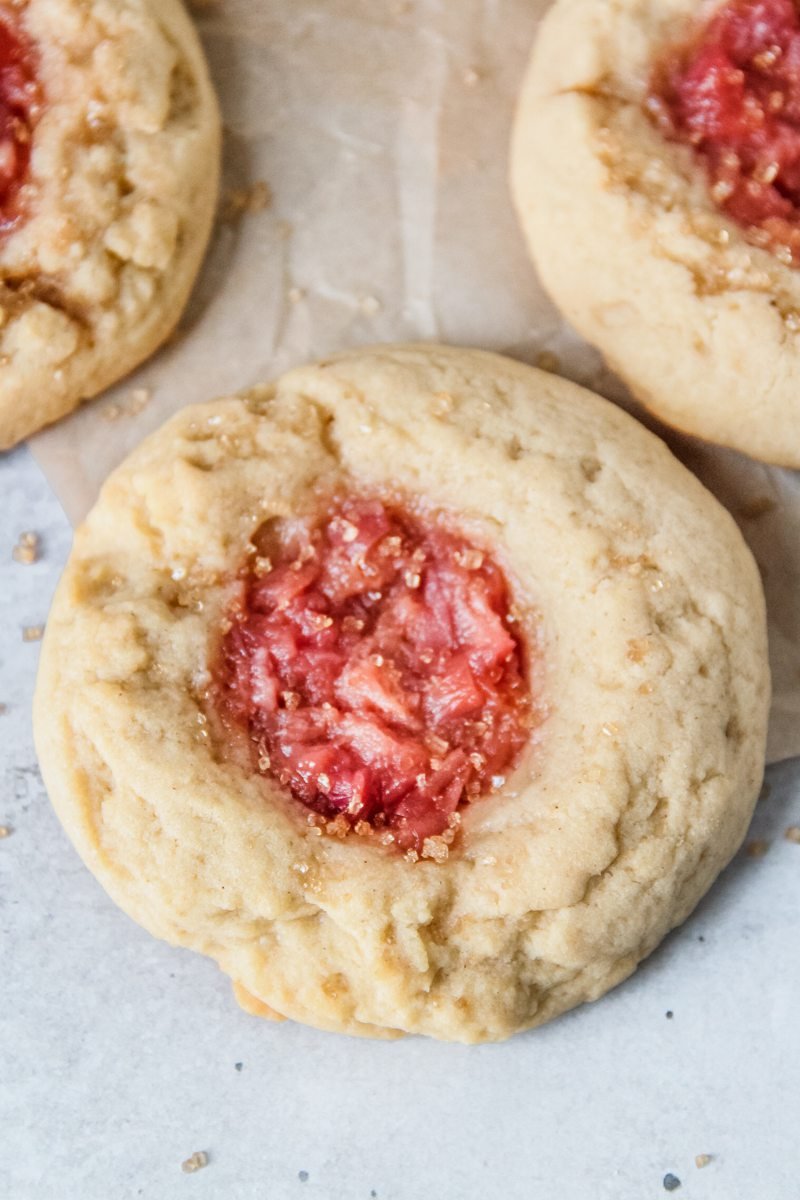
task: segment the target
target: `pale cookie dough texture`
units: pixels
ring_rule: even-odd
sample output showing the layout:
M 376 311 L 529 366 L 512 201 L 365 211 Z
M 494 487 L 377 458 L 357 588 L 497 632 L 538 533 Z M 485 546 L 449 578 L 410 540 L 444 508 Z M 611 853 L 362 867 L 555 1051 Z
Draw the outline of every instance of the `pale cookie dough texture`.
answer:
M 179 0 L 24 0 L 19 9 L 21 27 L 34 47 L 44 99 L 43 113 L 33 131 L 30 179 L 20 195 L 25 213 L 19 226 L 0 241 L 0 448 L 7 447 L 68 412 L 133 369 L 170 335 L 184 306 L 207 243 L 217 199 L 219 163 L 219 117 L 202 51 L 194 28 Z
M 778 464 L 800 467 L 800 270 L 747 243 L 740 227 L 725 217 L 711 200 L 705 169 L 688 147 L 667 142 L 643 110 L 653 61 L 715 6 L 699 6 L 695 0 L 558 0 L 543 21 L 519 102 L 512 147 L 512 187 L 523 230 L 544 285 L 570 322 L 600 349 L 637 397 L 662 419 L 680 429 Z
M 47 625 L 35 704 L 36 741 L 51 800 L 85 862 L 120 906 L 155 935 L 210 955 L 231 976 L 247 1009 L 348 1033 L 387 1036 L 408 1032 L 464 1042 L 501 1039 L 600 995 L 630 974 L 671 928 L 685 919 L 743 840 L 762 778 L 769 687 L 763 598 L 757 569 L 731 518 L 658 440 L 622 411 L 567 381 L 487 353 L 422 346 L 368 349 L 292 371 L 272 386 L 184 410 L 142 444 L 110 478 L 77 538 Z M 207 716 L 203 698 L 223 619 L 249 540 L 266 518 L 306 511 L 315 485 L 344 481 L 372 491 L 390 486 L 447 513 L 505 564 L 525 628 L 538 630 L 548 716 L 502 790 L 463 809 L 463 830 L 445 862 L 415 861 L 351 834 L 342 841 L 308 827 L 307 810 L 267 778 L 255 776 Z

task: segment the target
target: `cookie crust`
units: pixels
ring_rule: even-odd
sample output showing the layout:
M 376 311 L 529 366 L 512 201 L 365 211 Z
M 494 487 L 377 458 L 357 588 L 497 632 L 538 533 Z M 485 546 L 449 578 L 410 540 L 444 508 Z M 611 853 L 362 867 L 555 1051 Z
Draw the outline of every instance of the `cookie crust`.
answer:
M 207 243 L 216 206 L 219 166 L 219 117 L 203 54 L 193 25 L 179 0 L 27 0 L 14 10 L 36 54 L 45 107 L 33 133 L 30 176 L 19 197 L 24 219 L 0 243 L 0 449 L 6 448 L 68 412 L 133 369 L 170 335 L 183 309 Z
M 800 271 L 748 242 L 739 226 L 725 217 L 712 201 L 704 168 L 688 147 L 668 142 L 644 112 L 653 62 L 670 45 L 681 41 L 707 10 L 688 0 L 558 0 L 543 21 L 519 101 L 512 143 L 512 190 L 523 230 L 543 283 L 567 318 L 595 345 L 643 403 L 666 422 L 682 430 L 778 464 L 800 468 Z
M 731 518 L 654 436 L 612 405 L 564 380 L 487 353 L 428 346 L 375 348 L 290 372 L 272 386 L 182 411 L 149 439 L 112 475 L 77 538 L 47 626 L 35 701 L 36 742 L 50 798 L 82 857 L 119 905 L 154 934 L 212 956 L 254 1004 L 322 1028 L 378 1036 L 412 1032 L 465 1043 L 501 1039 L 599 995 L 626 976 L 691 910 L 743 839 L 761 781 L 769 690 L 763 598 L 756 567 Z M 494 547 L 515 585 L 523 622 L 540 630 L 548 720 L 502 791 L 462 809 L 462 834 L 446 862 L 411 862 L 379 845 L 321 835 L 309 827 L 304 809 L 250 769 L 207 719 L 203 698 L 219 626 L 248 540 L 265 518 L 299 511 L 315 484 L 349 477 L 365 488 L 397 487 L 457 516 L 465 528 Z

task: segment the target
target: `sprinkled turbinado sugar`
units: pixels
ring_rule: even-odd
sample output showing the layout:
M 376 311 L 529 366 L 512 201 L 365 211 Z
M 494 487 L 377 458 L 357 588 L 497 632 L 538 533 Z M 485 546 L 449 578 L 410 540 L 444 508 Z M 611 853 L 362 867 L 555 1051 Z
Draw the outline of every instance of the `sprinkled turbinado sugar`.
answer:
M 684 45 L 672 48 L 655 67 L 647 107 L 667 137 L 690 144 L 705 163 L 713 200 L 732 219 L 747 229 L 750 240 L 773 251 L 788 264 L 800 263 L 800 13 L 796 0 L 734 0 L 715 9 L 710 20 Z
M 278 519 L 260 529 L 223 642 L 217 674 L 217 698 L 224 716 L 249 730 L 259 771 L 276 778 L 336 833 L 377 834 L 411 853 L 445 858 L 459 820 L 459 806 L 501 786 L 536 722 L 522 642 L 512 613 L 508 585 L 498 565 L 483 551 L 439 522 L 378 499 L 350 497 L 334 501 L 315 519 Z
M 29 169 L 32 131 L 40 107 L 40 91 L 36 78 L 33 53 L 22 33 L 18 30 L 11 14 L 4 11 L 0 19 L 0 232 L 10 229 L 19 217 L 17 198 L 20 189 L 26 181 Z

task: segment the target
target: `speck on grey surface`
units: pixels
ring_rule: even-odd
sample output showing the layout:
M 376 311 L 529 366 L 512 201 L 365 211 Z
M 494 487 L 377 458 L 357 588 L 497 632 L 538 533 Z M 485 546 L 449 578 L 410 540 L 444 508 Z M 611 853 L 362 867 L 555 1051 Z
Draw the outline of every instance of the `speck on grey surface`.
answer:
M 0 920 L 3 956 L 0 979 L 0 1196 L 4 1200 L 169 1200 L 191 1195 L 192 1200 L 417 1200 L 628 1200 L 663 1195 L 663 1177 L 675 1173 L 688 1200 L 797 1200 L 800 1161 L 795 1119 L 800 1101 L 800 1024 L 796 1017 L 800 980 L 800 849 L 782 836 L 787 826 L 800 823 L 800 770 L 792 763 L 770 769 L 770 797 L 760 803 L 750 836 L 771 842 L 770 854 L 758 861 L 740 855 L 695 914 L 630 981 L 599 1002 L 505 1045 L 470 1048 L 410 1040 L 387 1044 L 328 1035 L 288 1023 L 278 1026 L 246 1016 L 233 1002 L 228 983 L 209 961 L 153 940 L 112 905 L 72 851 L 46 800 L 33 753 L 29 712 L 39 645 L 21 642 L 20 626 L 42 622 L 69 545 L 71 531 L 25 450 L 0 458 L 0 701 L 0 822 L 15 831 L 0 843 Z M 41 533 L 43 557 L 31 566 L 13 562 L 11 549 L 23 529 Z M 183 1177 L 179 1165 L 197 1147 L 208 1152 L 208 1167 Z M 693 1165 L 699 1147 L 713 1151 L 714 1161 L 702 1172 Z

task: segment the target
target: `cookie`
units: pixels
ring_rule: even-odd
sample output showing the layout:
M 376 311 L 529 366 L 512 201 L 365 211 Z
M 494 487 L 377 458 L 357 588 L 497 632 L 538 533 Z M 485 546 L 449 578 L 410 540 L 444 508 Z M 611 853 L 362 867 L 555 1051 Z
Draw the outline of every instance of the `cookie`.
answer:
M 0 20 L 0 446 L 4 449 L 68 412 L 133 369 L 169 336 L 183 309 L 207 243 L 216 204 L 219 164 L 219 117 L 204 58 L 194 27 L 179 0 L 25 0 L 4 8 Z
M 734 0 L 704 7 L 687 0 L 558 0 L 543 21 L 519 102 L 512 145 L 512 187 L 523 230 L 543 283 L 570 322 L 592 342 L 647 407 L 674 427 L 777 464 L 800 467 L 800 92 L 791 63 L 800 49 L 800 18 L 792 0 Z
M 47 624 L 35 702 L 36 743 L 49 795 L 80 854 L 117 903 L 155 935 L 210 955 L 232 979 L 247 1009 L 328 1029 L 381 1037 L 413 1032 L 463 1042 L 501 1039 L 596 997 L 624 978 L 695 905 L 743 839 L 761 781 L 769 690 L 763 596 L 755 564 L 731 518 L 656 438 L 622 411 L 572 383 L 488 353 L 431 346 L 366 349 L 291 372 L 271 386 L 184 410 L 142 444 L 110 478 L 77 538 Z

